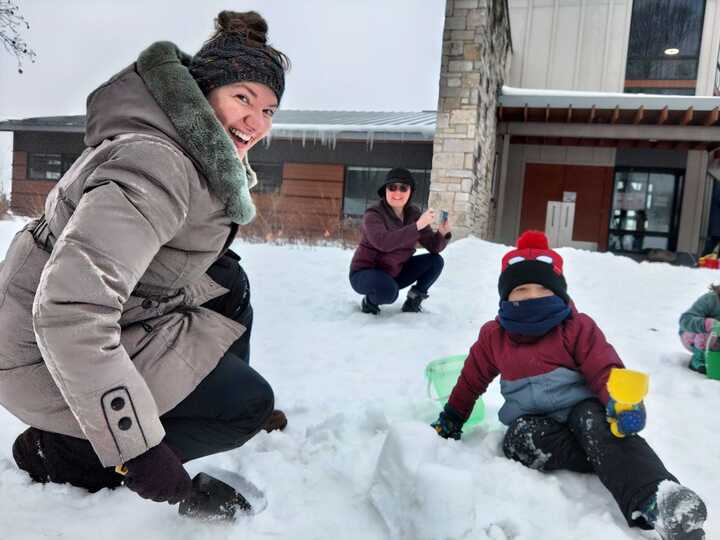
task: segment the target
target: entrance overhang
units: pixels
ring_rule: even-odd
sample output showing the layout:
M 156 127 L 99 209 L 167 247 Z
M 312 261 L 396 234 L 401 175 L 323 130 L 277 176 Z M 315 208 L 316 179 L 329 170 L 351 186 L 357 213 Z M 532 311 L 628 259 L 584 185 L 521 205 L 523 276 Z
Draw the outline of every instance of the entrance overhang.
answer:
M 497 111 L 499 134 L 509 135 L 511 144 L 550 144 L 568 146 L 629 146 L 670 149 L 687 149 L 712 151 L 720 147 L 720 97 L 655 95 L 520 89 L 503 87 Z

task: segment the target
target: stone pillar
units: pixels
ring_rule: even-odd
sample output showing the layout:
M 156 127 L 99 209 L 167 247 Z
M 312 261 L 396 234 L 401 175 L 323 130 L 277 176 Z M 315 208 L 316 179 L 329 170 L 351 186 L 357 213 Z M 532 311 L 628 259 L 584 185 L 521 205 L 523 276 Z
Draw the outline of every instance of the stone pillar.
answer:
M 450 214 L 456 238 L 472 233 L 484 239 L 492 239 L 494 232 L 493 174 L 495 157 L 496 101 L 499 90 L 503 82 L 511 46 L 509 20 L 506 0 L 447 0 L 444 30 L 437 123 L 434 142 L 429 205 L 437 210 L 447 210 Z

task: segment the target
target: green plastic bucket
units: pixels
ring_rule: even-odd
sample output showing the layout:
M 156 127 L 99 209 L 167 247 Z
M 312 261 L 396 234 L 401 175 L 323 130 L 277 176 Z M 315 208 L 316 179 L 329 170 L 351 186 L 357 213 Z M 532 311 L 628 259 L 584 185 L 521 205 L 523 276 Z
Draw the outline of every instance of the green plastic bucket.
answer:
M 430 362 L 425 369 L 425 373 L 428 383 L 428 396 L 435 401 L 442 409 L 446 403 L 458 379 L 465 361 L 467 355 L 457 355 L 437 359 Z M 470 416 L 464 426 L 465 431 L 471 429 L 484 421 L 485 410 L 483 400 L 479 397 Z
M 705 359 L 706 365 L 706 376 L 711 379 L 720 380 L 720 351 L 716 351 L 710 350 L 711 343 L 715 343 L 720 335 L 720 326 L 717 322 L 713 324 L 713 326 L 711 334 L 706 343 Z

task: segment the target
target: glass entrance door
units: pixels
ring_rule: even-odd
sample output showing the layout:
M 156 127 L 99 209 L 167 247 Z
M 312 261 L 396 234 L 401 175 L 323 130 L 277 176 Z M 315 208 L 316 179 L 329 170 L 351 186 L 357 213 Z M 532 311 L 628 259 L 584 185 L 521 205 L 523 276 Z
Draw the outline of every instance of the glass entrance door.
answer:
M 615 172 L 613 203 L 610 220 L 609 241 L 609 250 L 619 252 L 633 252 L 640 253 L 650 249 L 663 249 L 674 251 L 676 247 L 680 197 L 684 171 L 660 169 L 617 168 Z

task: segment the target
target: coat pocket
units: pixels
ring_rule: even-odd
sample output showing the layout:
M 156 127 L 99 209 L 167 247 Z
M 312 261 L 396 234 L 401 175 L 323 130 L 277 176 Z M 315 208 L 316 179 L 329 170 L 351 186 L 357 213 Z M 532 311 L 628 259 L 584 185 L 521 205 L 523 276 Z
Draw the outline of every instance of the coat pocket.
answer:
M 33 237 L 28 231 L 21 231 L 15 238 L 8 252 L 8 257 L 3 263 L 0 273 L 0 369 L 10 369 L 35 363 L 42 358 L 37 346 L 32 317 L 32 308 L 40 277 L 50 255 L 35 245 Z

